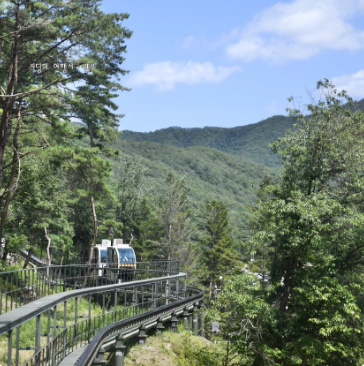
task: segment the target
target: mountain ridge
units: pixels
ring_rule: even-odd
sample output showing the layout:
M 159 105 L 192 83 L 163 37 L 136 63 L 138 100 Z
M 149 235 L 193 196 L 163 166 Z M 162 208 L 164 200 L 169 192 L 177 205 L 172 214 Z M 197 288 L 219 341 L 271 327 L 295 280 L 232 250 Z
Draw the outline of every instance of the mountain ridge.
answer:
M 125 130 L 119 140 L 129 140 L 137 142 L 145 142 L 147 141 L 184 148 L 198 146 L 212 148 L 235 155 L 242 156 L 251 161 L 272 167 L 276 167 L 280 165 L 279 159 L 270 152 L 269 143 L 284 135 L 285 131 L 293 127 L 293 122 L 289 117 L 281 116 L 274 116 L 265 120 L 252 124 L 230 128 L 220 127 L 186 128 L 176 127 L 171 127 L 150 132 L 136 132 Z

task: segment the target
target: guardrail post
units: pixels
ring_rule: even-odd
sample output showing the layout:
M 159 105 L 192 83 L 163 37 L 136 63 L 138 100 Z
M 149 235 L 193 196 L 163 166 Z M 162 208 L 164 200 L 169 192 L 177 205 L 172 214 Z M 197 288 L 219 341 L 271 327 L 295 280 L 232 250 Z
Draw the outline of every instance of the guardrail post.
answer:
M 152 286 L 151 291 L 151 298 L 152 306 L 151 304 L 152 309 L 155 309 L 156 308 L 155 297 L 155 284 L 150 285 Z
M 8 366 L 12 366 L 12 340 L 13 330 L 10 330 L 8 333 L 8 360 L 7 364 Z
M 165 284 L 165 304 L 168 305 L 169 303 L 170 287 L 170 282 L 168 279 Z
M 56 341 L 57 329 L 56 331 L 57 323 L 57 306 L 58 305 L 54 306 L 54 316 L 53 323 L 54 321 L 53 328 L 53 338 L 52 355 L 52 366 L 56 364 Z
M 20 343 L 19 345 L 20 341 L 20 324 L 16 329 L 16 353 L 15 364 L 18 365 L 19 365 L 19 349 Z
M 163 321 L 161 317 L 160 317 L 157 322 L 157 327 L 156 327 L 158 334 L 158 336 L 161 336 L 163 331 L 165 327 L 163 325 Z
M 103 326 L 105 326 L 105 292 L 103 292 L 102 308 L 102 312 Z
M 39 365 L 40 357 L 39 353 L 40 351 L 40 345 L 41 327 L 41 314 L 40 314 L 36 316 L 36 320 L 35 339 L 35 354 L 37 355 L 35 361 L 35 365 Z
M 176 282 L 176 301 L 179 301 L 179 280 L 177 277 Z
M 88 317 L 88 344 L 90 343 L 90 339 L 91 325 L 91 295 L 89 295 L 89 302 L 88 306 L 89 306 L 88 312 L 89 310 Z
M 124 346 L 124 337 L 121 335 L 118 336 L 115 347 L 115 366 L 124 366 L 124 358 L 126 346 Z
M 117 317 L 117 290 L 115 290 L 114 297 L 114 303 L 115 315 L 114 320 L 116 323 Z
M 78 336 L 78 328 L 77 324 L 78 314 L 78 297 L 75 297 L 75 312 L 74 329 L 74 337 L 76 346 L 77 346 Z
M 54 316 L 53 323 L 54 321 L 53 328 L 53 335 L 54 339 L 56 336 L 57 320 L 57 305 L 55 305 L 54 308 Z
M 66 329 L 67 319 L 67 301 L 68 300 L 64 301 L 64 329 Z
M 141 300 L 142 304 L 142 309 L 144 305 L 144 287 L 142 284 L 141 289 L 141 296 L 142 294 L 141 298 L 142 296 Z
M 48 310 L 47 313 L 47 323 L 46 334 L 41 334 L 41 336 L 46 336 L 47 338 L 47 345 L 49 345 L 50 341 L 50 310 Z M 49 352 L 49 346 L 47 346 L 47 352 L 46 350 L 47 359 L 48 361 L 50 357 Z
M 132 304 L 135 305 L 137 304 L 137 290 L 135 286 L 134 286 L 133 290 L 132 299 Z
M 145 344 L 147 336 L 145 326 L 146 325 L 142 324 L 141 329 L 140 327 L 138 338 L 139 344 Z

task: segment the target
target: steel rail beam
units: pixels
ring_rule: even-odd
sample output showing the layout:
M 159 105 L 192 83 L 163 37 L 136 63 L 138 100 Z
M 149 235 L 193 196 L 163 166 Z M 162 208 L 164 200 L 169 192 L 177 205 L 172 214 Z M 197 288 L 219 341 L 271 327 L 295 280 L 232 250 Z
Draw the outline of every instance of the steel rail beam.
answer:
M 95 336 L 89 345 L 84 351 L 80 358 L 74 366 L 90 366 L 96 357 L 100 348 L 105 346 L 108 348 L 115 342 L 117 337 L 121 336 L 125 339 L 130 338 L 138 334 L 141 325 L 145 325 L 145 329 L 149 329 L 157 325 L 157 320 L 161 319 L 164 322 L 172 318 L 172 313 L 183 314 L 183 310 L 187 307 L 195 306 L 197 301 L 203 301 L 203 291 L 196 289 L 188 289 L 197 292 L 197 294 L 191 296 L 143 313 L 130 318 L 119 321 L 105 327 Z M 127 326 L 134 323 L 134 325 L 130 327 Z
M 124 289 L 132 287 L 138 287 L 144 285 L 153 284 L 157 282 L 169 280 L 175 280 L 184 278 L 188 275 L 185 273 L 179 273 L 181 274 L 143 280 L 127 282 L 96 287 L 91 287 L 83 289 L 78 289 L 51 295 L 32 302 L 15 309 L 4 314 L 0 315 L 0 335 L 8 332 L 25 322 L 33 318 L 72 298 L 75 298 L 79 296 L 84 296 Z
M 25 304 L 47 296 L 55 292 L 61 292 L 76 288 L 95 287 L 111 283 L 119 282 L 118 277 L 113 281 L 109 281 L 105 276 L 101 277 L 98 274 L 100 269 L 97 265 L 83 264 L 76 264 L 72 265 L 54 265 L 50 267 L 41 267 L 12 271 L 0 272 L 0 310 L 0 314 L 5 313 Z M 152 278 L 169 275 L 175 275 L 179 273 L 179 261 L 159 261 L 157 262 L 140 262 L 134 272 L 133 281 Z

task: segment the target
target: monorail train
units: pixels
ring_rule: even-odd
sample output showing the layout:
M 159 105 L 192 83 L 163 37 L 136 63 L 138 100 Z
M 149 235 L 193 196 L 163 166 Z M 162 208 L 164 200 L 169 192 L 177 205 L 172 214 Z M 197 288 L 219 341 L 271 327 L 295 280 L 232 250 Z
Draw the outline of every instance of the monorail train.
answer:
M 96 271 L 96 275 L 99 277 L 103 277 L 105 274 L 105 268 L 107 264 L 107 248 L 111 246 L 111 241 L 109 240 L 102 240 L 102 244 L 96 244 L 94 248 L 93 256 L 92 260 L 92 264 Z
M 107 247 L 106 266 L 106 275 L 107 279 L 113 283 L 120 282 L 125 282 L 133 280 L 135 274 L 136 266 L 136 256 L 134 251 L 132 247 L 128 244 L 124 244 L 122 239 L 113 239 L 113 245 Z

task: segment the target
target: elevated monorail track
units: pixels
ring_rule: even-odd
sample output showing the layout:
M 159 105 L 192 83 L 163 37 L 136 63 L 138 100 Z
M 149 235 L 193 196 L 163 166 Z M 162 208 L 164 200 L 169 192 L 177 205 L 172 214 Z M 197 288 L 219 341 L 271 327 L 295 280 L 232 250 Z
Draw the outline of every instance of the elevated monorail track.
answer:
M 143 340 L 146 330 L 156 326 L 162 329 L 164 321 L 172 321 L 172 329 L 176 324 L 176 315 L 189 314 L 191 309 L 195 309 L 204 300 L 202 291 L 195 289 L 187 289 L 186 284 L 187 275 L 179 272 L 178 261 L 159 261 L 153 262 L 138 263 L 138 268 L 135 272 L 134 281 L 119 283 L 110 283 L 107 278 L 97 276 L 99 269 L 88 265 L 55 266 L 0 273 L 0 336 L 6 334 L 8 342 L 7 351 L 8 366 L 12 365 L 35 366 L 62 365 L 66 357 L 81 347 L 87 347 L 76 365 L 85 365 L 102 364 L 101 359 L 103 350 L 111 345 L 115 346 L 120 358 L 123 353 L 123 340 L 136 334 Z M 34 334 L 29 338 L 27 347 L 20 347 L 20 336 L 23 326 L 29 322 L 34 323 Z M 88 315 L 78 313 L 78 305 L 82 297 L 88 301 Z M 28 359 L 24 359 L 24 350 L 34 350 L 34 355 Z M 96 302 L 102 307 L 102 313 L 97 314 L 92 308 Z M 68 321 L 69 304 L 71 305 L 73 322 Z M 27 291 L 30 287 L 34 292 L 31 297 Z

